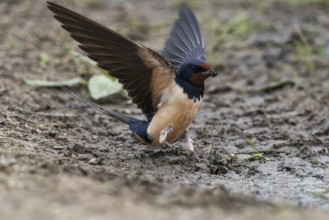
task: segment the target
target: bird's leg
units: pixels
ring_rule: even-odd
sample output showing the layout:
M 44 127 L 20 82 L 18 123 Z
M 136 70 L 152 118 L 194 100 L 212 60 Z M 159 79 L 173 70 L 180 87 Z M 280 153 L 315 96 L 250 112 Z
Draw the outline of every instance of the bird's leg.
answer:
M 185 143 L 184 144 L 182 148 L 188 152 L 192 153 L 191 154 L 191 156 L 193 156 L 196 160 L 200 161 L 199 157 L 195 151 L 194 150 L 193 141 L 190 137 L 187 129 L 182 136 L 181 138 L 182 138 Z
M 189 152 L 192 152 L 193 154 L 194 150 L 193 141 L 190 137 L 188 133 L 188 130 L 186 130 L 182 136 L 181 138 L 182 138 L 185 143 L 184 144 L 182 148 L 185 150 Z

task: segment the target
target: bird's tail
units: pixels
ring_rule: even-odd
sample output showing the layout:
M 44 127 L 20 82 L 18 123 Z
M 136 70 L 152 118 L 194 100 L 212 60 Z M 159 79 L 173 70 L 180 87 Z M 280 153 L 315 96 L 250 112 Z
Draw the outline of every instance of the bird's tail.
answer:
M 81 97 L 65 86 L 62 86 L 62 89 L 66 92 L 68 93 L 76 99 L 100 112 L 110 116 L 128 125 L 132 124 L 131 123 L 131 121 L 135 121 L 136 119 L 133 118 L 118 112 L 115 112 L 104 108 L 96 104 L 86 100 Z

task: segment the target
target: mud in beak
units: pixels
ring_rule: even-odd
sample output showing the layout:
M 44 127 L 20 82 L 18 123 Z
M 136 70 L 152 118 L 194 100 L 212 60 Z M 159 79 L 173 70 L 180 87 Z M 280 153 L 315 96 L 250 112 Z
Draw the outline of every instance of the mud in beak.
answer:
M 216 77 L 218 74 L 216 71 L 211 69 L 212 70 L 210 70 L 207 72 L 202 73 L 207 76 Z

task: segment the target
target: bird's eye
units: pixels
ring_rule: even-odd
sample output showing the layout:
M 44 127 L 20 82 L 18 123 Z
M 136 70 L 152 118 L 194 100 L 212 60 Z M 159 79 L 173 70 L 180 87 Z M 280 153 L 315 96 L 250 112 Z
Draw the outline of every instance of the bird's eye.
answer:
M 192 65 L 191 69 L 195 71 L 196 69 L 197 71 L 197 66 L 193 65 Z

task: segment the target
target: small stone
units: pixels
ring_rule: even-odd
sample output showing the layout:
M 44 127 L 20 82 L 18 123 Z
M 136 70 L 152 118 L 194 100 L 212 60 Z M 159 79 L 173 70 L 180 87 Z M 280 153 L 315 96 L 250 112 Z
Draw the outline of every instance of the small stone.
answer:
M 48 135 L 52 138 L 56 138 L 56 137 L 58 134 L 59 133 L 57 129 L 53 127 L 53 128 L 50 129 L 48 133 Z
M 45 125 L 43 124 L 38 124 L 37 127 L 37 129 L 44 129 L 45 127 Z
M 60 150 L 64 148 L 64 146 L 58 145 L 54 146 L 51 147 L 56 150 Z
M 95 158 L 91 158 L 93 159 L 90 159 L 88 163 L 92 165 L 97 165 L 98 163 L 97 159 Z
M 128 115 L 131 115 L 132 113 L 132 111 L 130 109 L 126 108 L 125 110 L 124 108 L 124 113 Z

